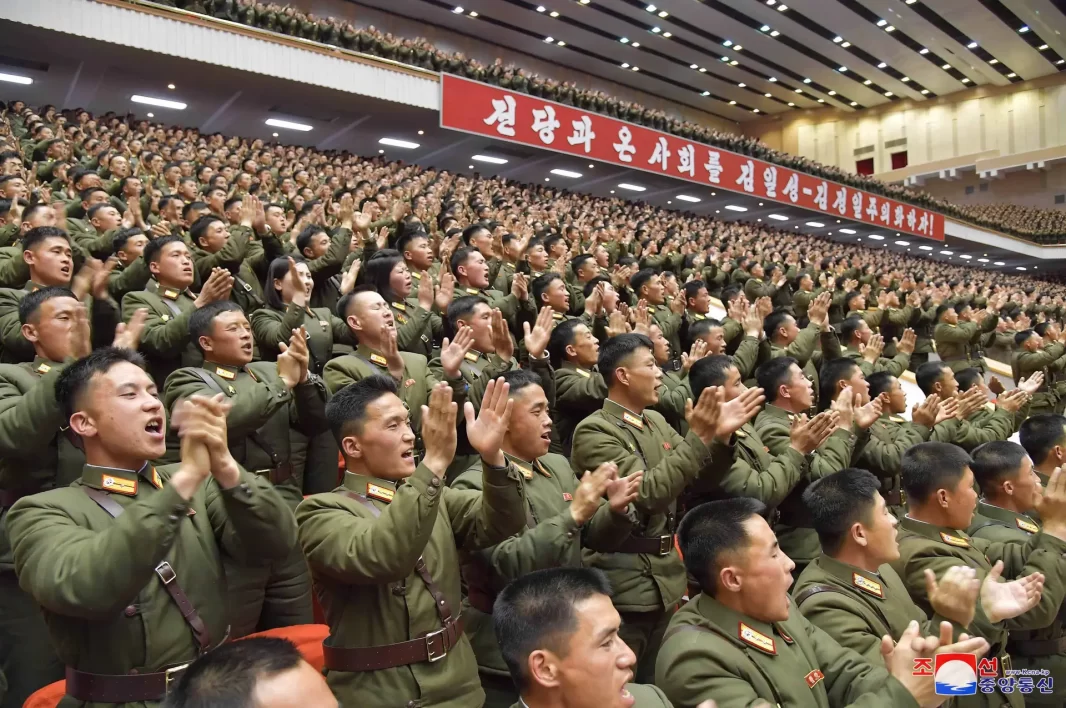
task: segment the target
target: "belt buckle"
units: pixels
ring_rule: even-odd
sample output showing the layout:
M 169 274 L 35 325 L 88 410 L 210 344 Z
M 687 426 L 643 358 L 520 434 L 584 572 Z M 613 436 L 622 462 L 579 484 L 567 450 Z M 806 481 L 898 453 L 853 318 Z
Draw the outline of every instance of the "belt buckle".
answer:
M 164 560 L 156 566 L 155 571 L 160 578 L 164 585 L 168 585 L 176 579 L 176 573 L 168 562 Z
M 659 547 L 658 556 L 664 557 L 671 554 L 673 547 L 673 535 L 662 535 L 659 539 Z
M 168 669 L 164 672 L 165 676 L 165 694 L 169 695 L 171 691 L 171 683 L 179 680 L 182 676 L 189 665 L 188 663 Z
M 436 631 L 427 634 L 424 638 L 427 651 L 427 659 L 429 663 L 434 663 L 446 657 L 448 653 L 444 637 L 445 627 Z M 433 647 L 433 642 L 438 637 L 440 638 L 441 648 L 440 653 L 435 653 Z

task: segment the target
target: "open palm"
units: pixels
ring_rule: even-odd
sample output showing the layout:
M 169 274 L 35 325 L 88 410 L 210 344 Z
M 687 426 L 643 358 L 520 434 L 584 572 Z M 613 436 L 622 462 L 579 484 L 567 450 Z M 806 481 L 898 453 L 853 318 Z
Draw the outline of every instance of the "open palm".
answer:
M 982 584 L 980 594 L 982 607 L 988 617 L 994 621 L 999 621 L 1016 617 L 1035 607 L 1039 602 L 1042 593 L 1043 576 L 1037 573 L 1009 582 L 999 582 L 999 574 L 1002 568 L 1002 562 L 998 562 Z

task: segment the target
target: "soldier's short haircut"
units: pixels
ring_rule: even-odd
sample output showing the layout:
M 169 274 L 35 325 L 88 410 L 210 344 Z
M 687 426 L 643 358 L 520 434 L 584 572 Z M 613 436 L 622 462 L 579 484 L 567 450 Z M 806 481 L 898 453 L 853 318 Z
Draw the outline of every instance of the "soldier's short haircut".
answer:
M 722 302 L 727 305 L 735 298 L 743 294 L 743 290 L 742 286 L 736 283 L 734 283 L 725 287 L 722 291 Z
M 1024 460 L 1028 455 L 1024 447 L 1014 442 L 1003 440 L 995 440 L 983 444 L 974 449 L 972 456 L 971 468 L 983 494 L 987 496 L 994 491 L 995 485 L 1003 481 L 1016 478 Z
M 150 240 L 145 246 L 142 256 L 147 263 L 158 262 L 164 248 L 166 246 L 173 243 L 179 243 L 187 247 L 183 238 L 176 235 L 169 235 L 159 238 Z
M 606 575 L 598 569 L 559 567 L 535 571 L 524 575 L 507 585 L 497 597 L 493 605 L 492 618 L 498 644 L 513 681 L 520 692 L 528 688 L 529 678 L 527 672 L 529 655 L 536 650 L 547 650 L 564 659 L 568 652 L 570 638 L 580 627 L 574 611 L 575 605 L 597 595 L 611 597 L 612 589 Z
M 64 230 L 51 226 L 41 226 L 30 229 L 22 238 L 22 246 L 24 251 L 29 251 L 41 246 L 48 238 L 61 238 L 70 243 L 70 237 Z
M 534 302 L 538 310 L 547 305 L 543 301 L 543 296 L 554 281 L 558 280 L 562 281 L 562 276 L 554 272 L 549 272 L 535 278 L 532 282 L 530 288 Z
M 214 319 L 225 312 L 234 311 L 243 312 L 242 308 L 236 303 L 230 300 L 222 300 L 210 303 L 193 311 L 189 319 L 188 327 L 191 340 L 201 352 L 203 351 L 199 341 L 202 336 L 211 336 Z
M 23 211 L 22 218 L 23 223 L 31 222 L 39 211 L 51 210 L 52 206 L 43 202 L 35 202 L 34 204 L 25 207 Z M 4 210 L 0 209 L 0 213 Z
M 906 450 L 901 458 L 901 467 L 902 483 L 908 499 L 920 504 L 925 502 L 939 489 L 955 489 L 962 478 L 966 468 L 972 464 L 972 459 L 966 451 L 955 445 L 941 442 L 931 441 L 918 444 Z
M 86 211 L 86 217 L 90 221 L 97 216 L 98 213 L 107 208 L 115 208 L 108 202 L 103 202 L 94 205 Z
M 481 231 L 488 231 L 487 227 L 484 223 L 476 222 L 465 228 L 462 232 L 462 242 L 467 246 L 471 246 L 471 240 Z
M 585 324 L 581 319 L 575 318 L 560 322 L 551 333 L 548 346 L 548 351 L 552 367 L 557 370 L 566 359 L 565 348 L 574 342 L 576 329 Z
M 870 525 L 880 485 L 878 478 L 867 470 L 855 468 L 845 468 L 813 482 L 802 494 L 802 500 L 811 516 L 823 552 L 831 556 L 840 550 L 853 524 L 858 523 Z
M 953 373 L 961 393 L 966 391 L 983 380 L 983 376 L 981 372 L 975 368 L 970 367 Z
M 447 311 L 447 336 L 453 337 L 458 328 L 459 320 L 471 317 L 479 304 L 489 305 L 483 297 L 474 295 L 465 295 L 452 301 L 449 305 Z
M 64 425 L 68 422 L 73 413 L 80 409 L 80 398 L 95 375 L 99 373 L 105 373 L 118 363 L 129 362 L 145 370 L 145 360 L 140 354 L 130 349 L 109 346 L 96 349 L 86 356 L 72 363 L 62 371 L 56 381 L 55 389 L 57 402 L 63 415 Z
M 296 246 L 299 253 L 303 254 L 304 249 L 310 246 L 312 238 L 319 233 L 327 233 L 324 227 L 317 225 L 309 225 L 301 230 L 296 241 Z
M 767 339 L 772 342 L 778 329 L 785 325 L 792 316 L 785 308 L 776 308 L 764 319 L 764 332 Z
M 938 306 L 935 311 L 935 322 L 939 322 L 942 314 L 950 309 L 954 309 L 953 306 L 945 303 Z
M 296 647 L 286 639 L 271 637 L 253 637 L 239 641 L 226 643 L 202 656 L 190 665 L 163 704 L 163 708 L 254 708 L 258 705 L 255 696 L 257 682 L 298 667 L 304 659 Z
M 598 368 L 609 388 L 615 385 L 615 374 L 617 369 L 625 366 L 631 356 L 640 349 L 645 349 L 650 352 L 654 352 L 654 346 L 650 338 L 642 334 L 634 333 L 626 333 L 609 339 L 601 346 L 598 361 Z
M 458 277 L 458 268 L 466 264 L 467 260 L 475 254 L 477 250 L 470 247 L 460 247 L 452 255 L 449 262 L 449 268 L 454 276 Z
M 1057 445 L 1066 446 L 1066 416 L 1059 414 L 1039 414 L 1027 418 L 1019 428 L 1019 442 L 1037 466 L 1044 463 L 1053 448 Z
M 824 362 L 819 373 L 818 407 L 819 411 L 827 410 L 836 396 L 836 387 L 838 382 L 851 378 L 854 374 L 855 369 L 859 368 L 854 359 L 842 357 Z
M 690 369 L 689 379 L 693 394 L 692 401 L 698 401 L 703 391 L 710 386 L 724 386 L 728 378 L 728 373 L 731 368 L 735 368 L 736 364 L 731 356 L 722 354 L 707 356 L 697 361 Z
M 409 231 L 405 229 L 405 233 L 398 238 L 396 245 L 396 250 L 402 254 L 410 247 L 411 243 L 417 239 L 428 239 L 428 235 L 425 231 L 419 230 L 415 230 Z
M 235 196 L 227 199 L 224 203 L 223 207 L 224 211 L 228 211 L 235 204 L 243 204 L 243 196 Z
M 79 200 L 86 202 L 97 192 L 101 192 L 107 195 L 107 191 L 101 187 L 95 186 L 84 189 L 79 192 Z
M 754 516 L 766 516 L 766 506 L 759 500 L 746 496 L 708 502 L 697 506 L 685 515 L 678 530 L 678 542 L 687 572 L 695 578 L 703 593 L 713 598 L 717 591 L 717 580 L 720 570 L 719 560 L 723 554 L 742 550 L 750 543 L 743 524 Z
M 896 377 L 889 372 L 884 371 L 874 373 L 866 379 L 869 386 L 869 394 L 871 399 L 875 398 L 882 393 L 888 393 L 892 387 L 892 382 Z
M 645 268 L 636 272 L 630 279 L 630 286 L 633 291 L 639 298 L 641 289 L 644 285 L 650 282 L 652 278 L 659 273 L 653 268 Z
M 798 366 L 798 362 L 795 358 L 785 356 L 771 359 L 759 366 L 756 372 L 756 378 L 757 386 L 763 389 L 768 404 L 776 400 L 780 386 L 787 383 L 790 378 L 791 366 L 794 364 Z
M 74 293 L 67 287 L 52 286 L 39 289 L 29 293 L 20 301 L 18 311 L 20 324 L 25 324 L 36 321 L 36 316 L 41 305 L 48 300 L 60 297 L 68 297 L 77 299 Z
M 688 300 L 694 298 L 698 297 L 700 290 L 707 287 L 705 282 L 699 279 L 695 279 L 690 281 L 684 285 L 684 294 L 686 305 L 688 305 Z
M 851 316 L 844 319 L 840 326 L 840 340 L 846 345 L 850 344 L 853 336 L 860 328 L 863 322 L 862 318 L 858 316 Z
M 325 413 L 332 433 L 338 445 L 342 445 L 342 440 L 348 435 L 361 433 L 368 406 L 383 396 L 390 394 L 397 395 L 397 384 L 392 378 L 380 375 L 374 375 L 346 386 L 335 394 L 326 405 Z
M 1034 329 L 1026 329 L 1015 334 L 1014 341 L 1016 346 L 1020 347 L 1031 337 L 1036 333 Z
M 569 263 L 572 273 L 576 276 L 578 272 L 585 264 L 593 259 L 593 255 L 586 253 L 582 253 L 574 257 Z
M 930 361 L 924 363 L 919 366 L 915 374 L 916 383 L 926 396 L 933 394 L 933 387 L 936 382 L 940 380 L 944 369 L 951 369 L 942 361 Z
M 861 292 L 856 290 L 852 290 L 847 293 L 845 297 L 845 306 L 850 305 L 851 300 L 857 297 L 863 297 L 864 299 L 863 305 L 865 303 L 865 298 Z
M 193 243 L 198 244 L 200 238 L 206 234 L 211 224 L 217 222 L 224 223 L 222 219 L 212 214 L 207 214 L 197 219 L 190 227 L 190 237 Z
M 182 211 L 182 218 L 188 223 L 191 214 L 195 211 L 200 211 L 209 208 L 205 202 L 201 201 L 191 201 L 183 206 Z
M 543 243 L 545 250 L 550 253 L 553 247 L 559 242 L 563 240 L 563 238 L 561 235 L 552 233 L 545 238 Z
M 542 378 L 539 375 L 528 369 L 517 368 L 507 371 L 501 375 L 505 383 L 509 384 L 509 396 L 513 397 L 530 386 L 534 385 L 543 388 Z

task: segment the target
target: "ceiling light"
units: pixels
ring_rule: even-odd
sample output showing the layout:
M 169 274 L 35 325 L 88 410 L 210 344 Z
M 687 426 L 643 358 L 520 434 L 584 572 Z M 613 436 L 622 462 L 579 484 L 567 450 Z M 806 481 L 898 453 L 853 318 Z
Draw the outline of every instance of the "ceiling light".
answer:
M 738 103 L 734 100 L 731 100 L 729 103 L 729 105 L 735 105 Z
M 1016 270 L 1022 271 L 1026 271 L 1027 270 L 1026 267 L 1022 266 L 1018 266 L 1017 265 Z
M 927 95 L 929 92 L 929 90 L 927 89 L 922 89 L 921 92 L 922 95 Z
M 978 47 L 978 43 L 976 41 L 972 41 L 966 46 L 970 49 L 974 49 Z
M 639 67 L 638 66 L 634 66 L 630 69 L 635 72 L 639 71 Z
M 738 87 L 741 88 L 745 88 L 746 86 L 746 84 L 742 82 L 740 83 L 738 83 Z
M 554 38 L 552 36 L 548 36 L 543 40 L 547 43 L 552 43 L 554 42 Z
M 793 107 L 795 107 L 795 103 L 791 102 L 788 102 L 788 106 Z
M 822 228 L 825 226 L 824 223 L 812 221 L 804 223 L 806 226 L 816 228 Z
M 275 132 L 276 133 L 272 133 L 272 136 L 275 137 L 279 137 L 279 134 Z
M 726 209 L 737 212 L 746 212 L 748 209 L 745 207 L 734 205 L 727 205 L 723 207 Z
M 675 197 L 679 200 L 688 202 L 693 203 L 698 203 L 702 200 L 700 198 L 682 194 Z
M 777 7 L 777 10 L 782 12 L 787 11 L 788 7 L 786 5 L 782 4 Z
M 566 46 L 566 42 L 561 40 L 557 42 L 557 46 L 564 47 Z
M 873 83 L 872 80 L 867 79 L 862 83 L 867 86 L 871 85 Z
M 563 169 L 552 169 L 549 174 L 575 179 L 582 177 L 582 173 L 572 171 Z
M 970 82 L 970 79 L 965 77 L 962 80 L 961 78 L 961 82 L 965 84 Z
M 1056 60 L 1056 65 L 1061 65 L 1065 63 L 1066 63 L 1066 59 L 1061 59 L 1057 61 Z
M 768 92 L 764 94 L 764 97 L 771 98 L 772 96 L 772 94 Z
M 839 232 L 850 235 L 854 235 L 856 232 L 855 230 L 846 228 L 841 228 Z
M 853 101 L 849 104 L 853 107 L 857 106 L 858 105 L 857 102 Z
M 969 260 L 973 258 L 972 255 L 966 254 L 962 254 L 964 255 L 960 255 L 960 258 L 967 260 Z
M 468 16 L 474 18 L 478 17 L 479 16 L 477 12 L 475 11 L 471 11 Z
M 834 90 L 830 90 L 828 93 L 829 96 L 835 96 L 837 92 Z
M 733 45 L 733 44 L 732 40 L 727 39 L 722 42 L 723 46 L 729 47 Z
M 620 67 L 625 69 L 630 67 L 631 66 L 627 63 L 625 62 L 620 65 Z
M 802 83 L 809 84 L 811 83 L 811 79 L 809 78 L 805 78 Z
M 994 58 L 988 61 L 988 63 L 991 65 L 995 65 L 999 63 L 998 61 L 999 60 Z
M 734 47 L 734 51 L 742 51 L 743 47 L 740 45 L 735 45 Z
M 776 0 L 766 0 L 766 4 L 772 6 L 775 4 Z
M 887 91 L 883 94 L 887 97 L 891 97 L 893 96 L 893 92 L 889 91 Z
M 903 246 L 909 246 L 910 242 L 909 241 L 901 240 L 897 240 L 894 242 L 896 245 Z
M 823 103 L 825 102 L 824 99 L 819 98 L 818 101 L 818 103 Z
M 995 264 L 993 265 L 1001 266 L 1005 265 L 1005 263 L 1001 261 L 997 261 L 993 263 Z
M 770 27 L 769 26 L 764 24 L 764 25 L 761 26 L 760 31 L 765 32 L 769 31 L 770 29 Z
M 552 11 L 550 14 L 550 17 L 557 18 L 559 15 L 560 14 L 556 11 Z
M 779 221 L 787 221 L 788 217 L 783 215 L 777 214 L 768 214 L 768 218 Z
M 625 37 L 623 37 L 618 40 L 622 43 L 625 44 L 629 42 L 629 39 Z
M 909 5 L 913 4 L 918 1 L 916 0 L 905 0 L 905 3 Z
M 416 149 L 420 146 L 418 143 L 397 139 L 385 137 L 378 140 L 379 144 L 396 147 L 407 149 Z
M 630 191 L 641 192 L 646 191 L 645 187 L 639 185 L 627 183 L 619 183 L 617 186 L 622 189 L 625 189 Z
M 702 67 L 698 70 L 702 73 L 704 73 L 706 72 L 706 68 Z
M 464 12 L 464 8 L 460 6 L 456 6 L 453 10 L 452 12 L 456 14 L 461 14 Z
M 472 156 L 471 159 L 475 161 L 499 165 L 505 164 L 509 161 L 507 159 L 491 156 L 478 154 Z
M 984 263 L 988 263 L 989 261 L 989 259 L 985 258 L 977 258 L 978 262 Z
M 841 43 L 843 40 L 843 38 L 839 36 L 835 36 L 833 40 L 834 43 Z
M 729 60 L 730 59 L 726 56 L 722 56 L 721 59 L 722 62 L 728 62 Z
M 932 247 L 922 245 L 924 246 L 919 246 L 920 250 L 927 251 L 933 251 Z
M 884 240 L 884 236 L 876 234 L 872 234 L 868 237 L 873 240 Z
M 888 20 L 880 19 L 877 22 L 877 26 L 882 27 L 888 24 L 887 21 Z
M 839 72 L 844 73 L 848 71 L 847 67 L 845 66 L 841 66 L 838 70 Z
M 536 11 L 542 13 L 546 11 L 546 8 L 543 6 L 537 6 Z
M 770 32 L 771 37 L 776 37 L 780 35 L 780 32 L 776 30 L 774 30 Z
M 846 41 L 841 44 L 841 45 L 843 48 L 847 48 L 851 46 L 851 43 L 847 41 Z
M 150 118 L 154 118 L 154 113 L 150 112 L 145 115 Z M 277 135 L 276 133 L 275 136 Z
M 419 130 L 418 133 L 418 135 L 424 135 L 424 130 Z
M 923 55 L 928 54 L 929 51 L 928 48 L 923 48 L 918 52 Z
M 690 69 L 697 69 L 698 67 L 698 65 L 696 64 L 691 64 L 690 67 Z
M 1039 52 L 1040 51 L 1043 51 L 1048 49 L 1048 45 L 1047 44 L 1043 44 L 1038 47 Z
M 951 69 L 951 65 L 948 63 L 944 63 L 941 68 L 945 70 L 947 70 Z
M 651 31 L 654 33 L 661 33 L 661 28 L 657 26 L 654 26 Z
M 672 35 L 670 32 L 664 32 L 662 36 L 665 38 L 669 38 L 673 36 Z
M 580 4 L 586 5 L 590 3 L 592 1 L 590 0 L 579 0 Z
M 33 78 L 12 74 L 4 73 L 0 73 L 0 81 L 20 84 L 25 85 L 29 85 L 33 83 Z M 185 108 L 184 103 L 180 107 Z
M 882 62 L 877 65 L 877 68 L 882 69 L 886 68 L 888 63 Z
M 1016 73 L 1012 72 L 1006 75 L 1009 78 L 1014 78 L 1017 76 Z
M 796 93 L 803 93 L 803 90 L 800 88 L 798 88 L 793 91 Z
M 902 83 L 903 82 L 906 83 L 910 81 L 910 78 L 907 76 L 905 76 L 901 78 Z
M 645 9 L 649 12 L 655 12 L 657 8 L 655 7 L 657 6 L 649 4 Z
M 710 92 L 708 91 L 703 91 L 701 95 L 707 97 L 705 96 L 710 96 Z
M 777 81 L 776 77 L 771 77 L 767 80 L 772 83 L 778 82 Z
M 187 107 L 187 103 L 137 95 L 132 95 L 130 99 L 132 102 L 179 110 L 183 110 Z M 22 81 L 17 81 L 14 83 L 26 83 Z M 311 130 L 309 125 L 306 130 Z
M 734 60 L 730 62 L 731 67 L 732 66 L 736 66 L 738 65 L 738 61 Z
M 668 17 L 668 12 L 664 11 L 660 11 L 657 15 L 661 18 L 665 18 Z
M 634 48 L 638 48 L 641 46 L 640 43 L 636 42 L 634 42 L 630 45 Z
M 1024 25 L 1017 31 L 1020 33 L 1024 33 L 1028 32 L 1030 28 L 1026 25 Z
M 884 28 L 886 32 L 892 33 L 896 28 L 892 25 L 888 25 L 888 26 Z
M 379 149 L 379 154 L 384 154 L 385 152 L 385 150 L 383 149 Z
M 758 113 L 760 112 L 758 108 L 755 108 L 751 110 L 754 113 Z
M 953 251 L 949 250 L 942 250 L 941 249 L 940 254 L 945 255 L 953 255 L 954 253 Z

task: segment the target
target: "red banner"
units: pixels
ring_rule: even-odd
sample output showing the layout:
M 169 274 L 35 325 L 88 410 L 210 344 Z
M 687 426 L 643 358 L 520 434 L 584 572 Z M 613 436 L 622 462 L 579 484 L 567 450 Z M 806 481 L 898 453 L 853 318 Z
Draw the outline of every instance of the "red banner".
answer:
M 836 218 L 842 218 L 940 241 L 944 240 L 944 215 L 765 162 L 613 118 L 448 74 L 442 76 L 441 127 L 462 131 L 663 175 L 694 183 L 817 211 Z

